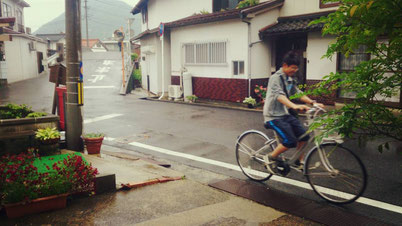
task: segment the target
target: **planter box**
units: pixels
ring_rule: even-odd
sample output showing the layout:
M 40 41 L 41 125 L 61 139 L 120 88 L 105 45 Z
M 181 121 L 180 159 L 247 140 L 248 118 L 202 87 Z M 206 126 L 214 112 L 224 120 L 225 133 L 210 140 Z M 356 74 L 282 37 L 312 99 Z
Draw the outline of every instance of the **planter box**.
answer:
M 22 202 L 18 203 L 8 204 L 4 205 L 7 215 L 10 218 L 15 218 L 31 214 L 43 212 L 51 210 L 61 209 L 66 207 L 66 203 L 68 194 L 61 194 L 63 195 L 58 195 L 41 198 L 30 201 L 32 202 L 26 203 Z
M 34 138 L 35 131 L 40 128 L 43 129 L 47 127 L 58 127 L 59 117 L 54 115 L 50 115 L 42 117 L 34 118 L 12 119 L 0 119 L 0 155 L 7 153 L 17 154 L 23 151 L 26 151 L 28 148 L 33 146 Z

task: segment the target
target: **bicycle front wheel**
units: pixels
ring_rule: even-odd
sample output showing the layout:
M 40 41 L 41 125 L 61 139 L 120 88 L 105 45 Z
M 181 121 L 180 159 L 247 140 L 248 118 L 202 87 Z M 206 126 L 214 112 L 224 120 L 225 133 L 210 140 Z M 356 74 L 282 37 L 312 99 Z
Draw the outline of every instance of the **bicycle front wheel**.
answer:
M 315 192 L 322 198 L 329 202 L 337 204 L 345 204 L 353 202 L 362 195 L 366 187 L 367 181 L 367 175 L 366 170 L 361 160 L 350 150 L 338 144 L 333 143 L 329 144 L 323 144 L 313 149 L 306 158 L 305 167 L 305 176 Z
M 264 163 L 263 156 L 274 150 L 276 141 L 268 138 L 265 134 L 259 131 L 254 130 L 250 130 L 243 133 L 238 139 L 236 145 L 236 156 L 237 162 L 241 169 L 244 174 L 249 178 L 255 181 L 264 181 L 269 179 L 272 175 L 267 170 Z

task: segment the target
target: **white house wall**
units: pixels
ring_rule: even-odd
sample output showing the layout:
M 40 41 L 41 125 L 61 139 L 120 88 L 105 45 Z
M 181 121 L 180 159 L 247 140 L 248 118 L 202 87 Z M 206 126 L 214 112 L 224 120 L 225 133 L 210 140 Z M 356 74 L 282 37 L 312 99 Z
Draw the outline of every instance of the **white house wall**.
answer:
M 5 41 L 5 50 L 7 66 L 8 70 L 7 73 L 7 77 L 8 83 L 19 81 L 26 79 L 37 77 L 38 75 L 37 51 L 30 51 L 28 44 L 32 41 L 21 37 L 13 36 L 13 41 Z M 46 48 L 42 49 L 44 57 L 45 59 L 46 55 Z M 36 46 L 42 46 L 38 44 L 40 43 L 36 43 Z
M 263 78 L 267 78 L 271 73 L 271 57 L 272 57 L 270 45 L 267 43 L 260 42 L 253 45 L 251 49 L 251 79 Z M 275 23 L 279 15 L 279 9 L 275 9 L 258 14 L 253 18 L 251 20 L 251 43 L 254 43 L 260 41 L 259 35 L 259 30 L 270 24 Z
M 143 59 L 141 62 L 141 67 L 143 86 L 151 91 L 152 93 L 157 94 L 160 92 L 161 88 L 160 82 L 161 80 L 161 63 L 160 59 L 162 59 L 157 55 L 160 55 L 161 48 L 160 46 L 160 42 L 156 35 L 149 35 L 141 39 L 141 56 L 145 58 L 145 62 Z M 150 78 L 150 87 L 147 87 L 147 74 Z M 159 58 L 159 62 L 158 59 Z
M 334 10 L 338 9 L 336 7 L 324 8 L 320 9 L 319 4 L 320 4 L 320 0 L 285 0 L 283 5 L 280 11 L 280 15 L 281 17 L 290 16 L 300 15 L 304 14 L 317 13 L 317 12 Z
M 206 42 L 227 41 L 227 64 L 223 66 L 205 65 L 185 65 L 189 73 L 198 77 L 233 78 L 247 78 L 247 72 L 248 68 L 247 63 L 247 45 L 248 41 L 247 32 L 247 25 L 239 20 L 231 20 L 222 22 L 205 24 L 194 26 L 190 26 L 174 29 L 171 32 L 171 55 L 172 75 L 179 75 L 180 69 L 184 60 L 184 55 L 183 44 L 188 43 Z M 242 59 L 245 63 L 245 75 L 233 75 L 232 61 L 236 61 Z
M 212 13 L 212 1 L 206 0 L 149 0 L 148 5 L 148 28 L 151 29 L 158 27 L 161 22 L 170 22 L 190 16 L 196 13 L 200 13 L 201 10 L 205 10 Z M 146 28 L 143 23 L 143 30 L 147 29 Z
M 321 33 L 317 32 L 308 34 L 307 54 L 307 72 L 306 70 L 308 80 L 321 80 L 324 76 L 329 74 L 332 72 L 336 72 L 337 68 L 336 61 L 337 57 L 335 54 L 332 58 L 332 60 L 327 58 L 321 58 L 327 51 L 329 44 L 334 41 L 334 37 L 327 37 L 329 36 L 322 37 Z

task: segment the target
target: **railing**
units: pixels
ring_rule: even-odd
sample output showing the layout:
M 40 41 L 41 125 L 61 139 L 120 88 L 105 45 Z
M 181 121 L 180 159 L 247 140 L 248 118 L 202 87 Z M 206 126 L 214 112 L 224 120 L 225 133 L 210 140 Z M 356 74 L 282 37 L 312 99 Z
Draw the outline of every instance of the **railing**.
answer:
M 25 33 L 25 27 L 23 25 L 19 24 L 17 25 L 18 27 L 18 32 Z

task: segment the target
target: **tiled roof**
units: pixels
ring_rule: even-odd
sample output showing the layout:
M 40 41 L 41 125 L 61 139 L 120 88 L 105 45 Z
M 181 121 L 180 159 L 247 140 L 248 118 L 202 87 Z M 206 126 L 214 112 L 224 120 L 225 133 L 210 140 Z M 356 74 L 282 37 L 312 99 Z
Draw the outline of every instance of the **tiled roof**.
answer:
M 93 48 L 95 44 L 96 44 L 101 41 L 98 39 L 88 39 L 89 43 L 89 48 Z M 85 47 L 87 46 L 87 39 L 82 39 L 82 46 Z
M 265 37 L 283 35 L 291 33 L 307 32 L 312 31 L 319 31 L 323 28 L 323 24 L 316 24 L 308 26 L 310 22 L 323 16 L 326 16 L 335 11 L 325 11 L 327 12 L 314 13 L 316 14 L 301 15 L 289 17 L 279 17 L 277 22 L 273 24 L 266 26 L 259 31 L 260 38 Z
M 243 18 L 247 16 L 247 14 L 257 12 L 264 9 L 271 8 L 279 7 L 283 5 L 284 0 L 271 0 L 266 2 L 258 4 L 257 5 L 241 9 L 236 9 L 219 12 L 217 12 L 206 14 L 200 14 L 194 15 L 181 19 L 171 22 L 165 24 L 165 29 L 174 28 L 185 26 L 200 24 L 208 23 L 232 19 L 239 19 Z M 150 30 L 146 30 L 135 37 L 130 40 L 133 40 L 139 39 L 146 35 L 158 32 L 158 28 Z M 138 5 L 142 2 L 148 1 L 146 0 L 141 0 L 137 5 Z
M 36 34 L 36 36 L 41 38 L 45 40 L 50 40 L 52 42 L 56 42 L 66 37 L 65 33 L 60 33 L 58 34 Z
M 7 35 L 22 37 L 32 40 L 44 43 L 48 43 L 47 42 L 40 38 L 33 35 L 31 35 L 15 31 L 11 29 L 3 27 L 4 28 L 0 28 L 3 30 L 3 34 L 9 34 Z

